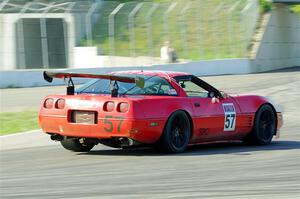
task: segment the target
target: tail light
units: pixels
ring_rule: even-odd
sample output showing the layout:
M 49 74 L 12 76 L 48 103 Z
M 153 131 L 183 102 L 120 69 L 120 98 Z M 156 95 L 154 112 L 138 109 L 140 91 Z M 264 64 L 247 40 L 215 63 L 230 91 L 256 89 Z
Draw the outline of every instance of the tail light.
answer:
M 56 101 L 55 108 L 59 109 L 63 109 L 65 106 L 65 100 L 63 99 L 59 99 Z
M 113 111 L 115 106 L 114 102 L 108 101 L 110 102 L 106 102 L 104 105 L 104 111 L 111 112 Z
M 126 102 L 122 102 L 118 104 L 118 111 L 122 113 L 124 113 L 128 111 L 129 109 L 129 104 Z
M 53 105 L 54 100 L 51 98 L 49 98 L 45 100 L 44 105 L 45 108 L 50 109 L 54 106 Z

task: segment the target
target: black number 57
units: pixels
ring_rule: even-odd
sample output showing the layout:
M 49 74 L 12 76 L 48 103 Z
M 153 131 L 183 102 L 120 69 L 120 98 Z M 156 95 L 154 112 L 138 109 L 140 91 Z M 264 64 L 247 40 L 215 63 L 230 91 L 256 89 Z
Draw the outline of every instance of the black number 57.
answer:
M 225 118 L 225 128 L 232 128 L 235 120 L 235 114 L 227 114 Z

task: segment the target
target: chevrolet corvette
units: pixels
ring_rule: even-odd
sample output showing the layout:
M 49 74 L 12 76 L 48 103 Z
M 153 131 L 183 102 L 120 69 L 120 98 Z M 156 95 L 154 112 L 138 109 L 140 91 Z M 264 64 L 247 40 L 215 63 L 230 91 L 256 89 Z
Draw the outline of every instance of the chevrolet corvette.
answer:
M 279 108 L 265 97 L 254 95 L 230 95 L 216 88 L 194 75 L 182 72 L 156 71 L 129 71 L 115 72 L 103 75 L 97 74 L 75 73 L 43 71 L 45 81 L 52 82 L 54 78 L 60 78 L 65 80 L 67 88 L 66 94 L 49 95 L 44 98 L 39 113 L 39 125 L 45 133 L 49 134 L 52 140 L 59 141 L 65 149 L 77 152 L 88 152 L 96 145 L 100 143 L 114 148 L 125 148 L 133 146 L 146 145 L 152 146 L 163 152 L 172 153 L 182 152 L 189 146 L 204 143 L 240 141 L 253 145 L 264 145 L 269 144 L 274 136 L 279 136 L 279 130 L 283 123 L 282 114 Z M 72 78 L 89 78 L 88 82 L 76 89 Z

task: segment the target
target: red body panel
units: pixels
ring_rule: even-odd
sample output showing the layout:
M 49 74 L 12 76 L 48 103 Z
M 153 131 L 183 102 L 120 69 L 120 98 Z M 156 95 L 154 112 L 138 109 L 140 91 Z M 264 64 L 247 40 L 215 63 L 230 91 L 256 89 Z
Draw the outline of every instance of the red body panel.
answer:
M 238 140 L 242 139 L 252 130 L 254 121 L 255 114 L 261 105 L 269 102 L 264 97 L 256 96 L 240 96 L 228 97 L 217 102 L 213 103 L 211 98 L 196 98 L 187 97 L 185 92 L 176 82 L 172 77 L 180 75 L 188 75 L 185 73 L 151 71 L 150 72 L 133 71 L 122 73 L 127 73 L 151 75 L 156 75 L 167 79 L 176 90 L 179 96 L 128 96 L 113 98 L 109 95 L 82 94 L 78 95 L 50 95 L 44 99 L 53 98 L 55 103 L 58 99 L 65 99 L 65 105 L 64 109 L 59 109 L 54 106 L 49 109 L 42 106 L 39 113 L 39 122 L 41 127 L 44 132 L 66 136 L 75 137 L 103 138 L 124 137 L 128 137 L 140 142 L 149 144 L 154 143 L 158 140 L 163 132 L 166 123 L 170 115 L 177 110 L 183 110 L 189 115 L 193 129 L 190 144 L 226 140 Z M 73 123 L 71 117 L 72 111 L 91 111 L 96 113 L 96 124 L 89 124 Z M 224 104 L 229 104 L 234 107 L 236 115 L 235 129 L 230 131 L 226 131 L 224 125 L 226 122 Z M 129 107 L 128 111 L 124 113 L 118 112 L 118 105 L 123 102 L 129 103 Z M 104 104 L 109 101 L 114 102 L 115 106 L 114 110 L 110 112 L 104 110 Z M 278 119 L 277 126 L 279 129 L 282 124 L 282 117 L 280 113 L 276 114 Z M 196 108 L 195 103 L 199 104 Z

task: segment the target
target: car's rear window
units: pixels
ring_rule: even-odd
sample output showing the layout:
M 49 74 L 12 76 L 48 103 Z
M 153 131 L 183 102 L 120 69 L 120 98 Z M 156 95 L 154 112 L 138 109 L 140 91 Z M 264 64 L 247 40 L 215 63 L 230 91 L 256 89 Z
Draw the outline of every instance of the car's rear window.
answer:
M 136 95 L 160 95 L 175 96 L 177 95 L 176 91 L 169 83 L 166 79 L 156 76 L 151 76 L 139 75 L 137 76 L 144 78 L 145 82 L 145 84 L 143 88 L 138 87 L 136 84 L 132 83 L 118 82 L 119 94 Z M 111 81 L 106 79 L 95 79 L 88 82 L 78 89 L 75 91 L 79 94 L 82 93 L 105 94 L 110 94 L 111 92 Z M 126 75 L 128 77 L 135 77 L 138 75 Z

